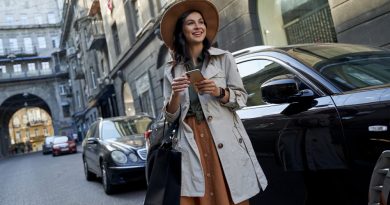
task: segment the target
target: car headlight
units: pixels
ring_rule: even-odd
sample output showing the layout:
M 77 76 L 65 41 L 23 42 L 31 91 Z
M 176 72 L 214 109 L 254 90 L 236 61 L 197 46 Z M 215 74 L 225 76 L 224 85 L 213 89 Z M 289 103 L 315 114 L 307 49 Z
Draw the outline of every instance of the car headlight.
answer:
M 130 153 L 129 156 L 130 161 L 135 162 L 139 161 L 138 160 L 138 158 L 136 154 L 134 153 Z
M 126 156 L 123 152 L 119 151 L 112 151 L 111 153 L 111 157 L 114 161 L 115 162 L 117 163 L 124 164 L 127 162 L 127 158 Z

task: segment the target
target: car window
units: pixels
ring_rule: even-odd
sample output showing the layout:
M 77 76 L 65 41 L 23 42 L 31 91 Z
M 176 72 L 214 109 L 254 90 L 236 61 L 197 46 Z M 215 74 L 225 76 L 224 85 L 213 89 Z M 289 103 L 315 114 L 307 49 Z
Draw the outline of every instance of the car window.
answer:
M 59 137 L 55 137 L 53 141 L 54 144 L 63 143 L 67 142 L 68 141 L 68 137 L 66 136 L 61 136 Z
M 54 137 L 46 137 L 45 139 L 45 143 L 48 144 L 50 144 L 53 140 Z
M 95 138 L 96 134 L 95 135 L 97 124 L 99 123 L 95 123 L 91 125 L 87 132 L 86 137 L 87 139 L 91 138 Z
M 107 139 L 118 138 L 127 136 L 131 136 L 135 135 L 143 137 L 143 134 L 149 126 L 152 121 L 150 118 L 146 118 L 129 119 L 114 121 L 104 121 L 102 125 L 102 133 L 101 135 L 103 139 Z
M 384 85 L 390 83 L 390 56 L 376 56 L 366 57 L 361 56 L 357 57 L 355 56 L 353 57 L 345 58 L 335 61 L 324 66 L 319 69 L 320 73 L 343 91 L 348 91 L 352 90 L 365 88 L 373 86 L 379 86 Z
M 260 86 L 266 81 L 274 77 L 281 75 L 288 74 L 292 74 L 292 72 L 275 62 L 269 60 L 265 60 L 255 59 L 256 60 L 251 60 L 240 62 L 237 65 L 241 76 L 243 81 L 244 86 L 248 94 L 247 106 L 253 106 L 267 104 L 263 100 L 261 95 Z

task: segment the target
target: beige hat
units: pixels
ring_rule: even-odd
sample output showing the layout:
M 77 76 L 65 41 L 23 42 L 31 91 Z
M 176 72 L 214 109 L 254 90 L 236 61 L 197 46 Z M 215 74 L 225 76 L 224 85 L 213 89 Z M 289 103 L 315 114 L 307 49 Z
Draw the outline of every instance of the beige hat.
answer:
M 174 4 L 168 8 L 163 17 L 160 23 L 160 30 L 162 39 L 166 45 L 168 47 L 173 50 L 174 46 L 173 47 L 174 33 L 176 23 L 180 16 L 184 13 L 192 10 L 199 11 L 202 15 L 207 25 L 206 38 L 212 43 L 217 33 L 219 25 L 219 16 L 218 11 L 214 4 L 207 0 L 183 0 Z

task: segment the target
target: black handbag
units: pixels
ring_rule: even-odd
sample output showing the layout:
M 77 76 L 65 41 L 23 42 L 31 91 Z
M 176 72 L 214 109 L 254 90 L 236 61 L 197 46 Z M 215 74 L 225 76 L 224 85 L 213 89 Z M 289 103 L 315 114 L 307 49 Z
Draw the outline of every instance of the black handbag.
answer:
M 150 138 L 151 145 L 147 157 L 147 164 L 146 168 L 148 185 L 144 205 L 180 205 L 181 185 L 181 153 L 172 148 L 174 141 L 177 140 L 177 132 L 179 125 L 179 116 L 176 121 L 170 124 L 165 119 L 161 119 L 151 127 L 152 131 Z

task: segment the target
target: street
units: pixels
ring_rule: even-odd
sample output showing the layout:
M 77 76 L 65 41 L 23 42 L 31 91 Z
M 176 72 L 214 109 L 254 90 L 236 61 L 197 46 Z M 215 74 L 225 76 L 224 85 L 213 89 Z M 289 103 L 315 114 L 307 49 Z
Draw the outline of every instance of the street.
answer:
M 109 196 L 104 193 L 101 182 L 98 180 L 90 182 L 85 180 L 82 163 L 81 152 L 81 147 L 78 147 L 78 153 L 52 157 L 51 154 L 43 156 L 42 152 L 38 152 L 22 155 L 15 156 L 0 160 L 0 179 L 1 183 L 0 190 L 0 199 L 1 205 L 51 205 L 55 204 L 68 205 L 123 205 L 141 205 L 145 196 L 146 186 L 141 183 L 119 187 L 117 193 Z

